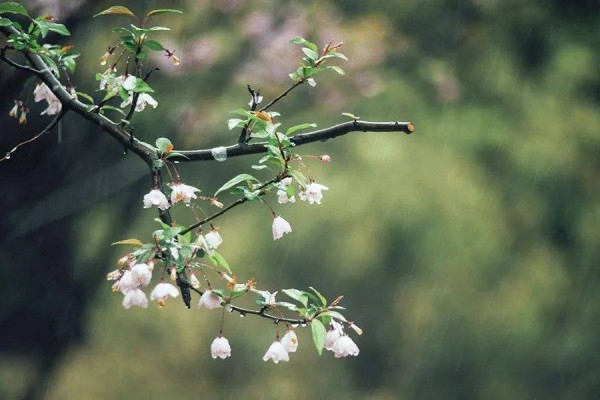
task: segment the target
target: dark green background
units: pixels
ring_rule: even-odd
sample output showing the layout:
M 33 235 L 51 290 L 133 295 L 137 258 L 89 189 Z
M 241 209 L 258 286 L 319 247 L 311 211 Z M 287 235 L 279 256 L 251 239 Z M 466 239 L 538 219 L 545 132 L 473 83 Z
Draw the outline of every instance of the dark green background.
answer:
M 492 1 L 265 1 L 126 1 L 122 3 L 140 13 L 156 7 L 176 7 L 186 11 L 182 17 L 160 17 L 174 32 L 160 37 L 183 61 L 178 69 L 161 56 L 151 61 L 162 69 L 151 78 L 159 108 L 135 115 L 136 136 L 149 141 L 168 135 L 179 148 L 208 148 L 237 140 L 227 129 L 228 111 L 243 107 L 250 100 L 244 87 L 249 82 L 269 98 L 285 88 L 300 56 L 299 48 L 286 42 L 299 34 L 319 43 L 343 39 L 347 76 L 321 75 L 316 88 L 302 87 L 278 106 L 284 123 L 316 122 L 321 128 L 344 120 L 340 113 L 349 111 L 367 120 L 412 120 L 418 129 L 413 135 L 359 133 L 298 149 L 301 154 L 330 154 L 333 162 L 308 164 L 316 180 L 330 187 L 321 206 L 302 204 L 278 207 L 295 231 L 278 242 L 271 241 L 269 209 L 255 203 L 236 210 L 217 222 L 225 241 L 221 249 L 241 278 L 255 277 L 263 288 L 318 286 L 330 299 L 342 293 L 349 314 L 366 333 L 356 339 L 361 356 L 343 360 L 317 356 L 308 331 L 299 330 L 300 348 L 287 365 L 265 363 L 260 359 L 273 338 L 272 324 L 255 318 L 228 317 L 225 328 L 233 350 L 231 359 L 215 361 L 209 357 L 209 345 L 218 330 L 219 312 L 184 308 L 180 302 L 170 301 L 165 309 L 124 310 L 103 277 L 121 255 L 109 243 L 127 237 L 149 238 L 155 212 L 141 209 L 141 198 L 151 185 L 144 165 L 96 128 L 71 115 L 63 123 L 61 144 L 53 134 L 23 149 L 0 167 L 2 216 L 0 258 L 0 398 L 97 399 L 283 398 L 290 399 L 592 399 L 600 392 L 600 273 L 598 268 L 600 233 L 600 99 L 599 60 L 600 15 L 594 1 Z M 58 6 L 58 17 L 72 29 L 72 42 L 83 53 L 75 79 L 79 90 L 93 92 L 99 57 L 115 39 L 109 29 L 127 21 L 125 17 L 90 18 L 113 2 L 91 2 L 77 6 Z M 40 106 L 34 106 L 27 127 L 20 127 L 6 116 L 27 77 L 2 65 L 0 69 L 1 100 L 0 143 L 4 152 L 43 126 Z M 202 163 L 180 166 L 185 181 L 211 193 L 230 177 L 249 168 L 259 157 L 249 156 L 218 164 Z M 179 222 L 191 221 L 186 209 L 174 214 Z

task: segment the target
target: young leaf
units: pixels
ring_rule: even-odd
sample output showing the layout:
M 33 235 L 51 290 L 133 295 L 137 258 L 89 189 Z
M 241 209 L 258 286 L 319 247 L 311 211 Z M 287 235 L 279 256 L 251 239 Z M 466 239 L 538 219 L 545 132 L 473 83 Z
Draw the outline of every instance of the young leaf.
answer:
M 325 327 L 321 321 L 316 319 L 311 321 L 311 328 L 313 340 L 319 355 L 321 355 L 325 344 L 326 332 Z
M 216 191 L 214 195 L 215 197 L 220 193 L 225 190 L 229 189 L 238 184 L 245 181 L 246 182 L 256 181 L 258 182 L 259 180 L 251 175 L 247 174 L 240 174 L 233 178 L 227 182 Z
M 281 291 L 290 297 L 304 305 L 304 307 L 307 307 L 308 301 L 308 294 L 305 292 L 301 291 L 297 289 L 284 289 Z
M 142 246 L 143 244 L 144 243 L 137 239 L 126 239 L 124 240 L 118 241 L 111 244 L 112 245 L 127 245 Z
M 155 40 L 150 39 L 145 42 L 145 45 L 152 50 L 157 51 L 165 50 L 162 44 Z
M 312 286 L 308 288 L 311 289 L 317 296 L 320 301 L 321 301 L 322 305 L 326 307 L 327 305 L 327 301 L 325 297 L 318 291 L 313 287 Z
M 24 6 L 18 3 L 12 2 L 6 2 L 0 4 L 0 14 L 7 13 L 26 15 L 27 16 L 28 15 L 27 11 Z
M 157 26 L 153 27 L 147 29 L 150 31 L 170 31 L 171 29 L 167 27 Z
M 333 318 L 337 319 L 341 321 L 347 321 L 345 317 L 340 313 L 335 311 L 328 311 L 322 315 L 327 315 Z
M 153 93 L 154 91 L 143 79 L 137 78 L 136 79 L 136 84 L 133 90 L 133 92 L 140 92 Z
M 156 140 L 156 146 L 162 154 L 163 153 L 168 153 L 173 149 L 173 145 L 171 141 L 167 138 L 161 137 Z
M 77 90 L 76 94 L 78 97 L 82 97 L 83 98 L 92 104 L 94 104 L 94 99 L 89 95 L 85 93 L 78 91 Z
M 341 115 L 348 117 L 354 120 L 359 120 L 360 118 L 360 117 L 353 115 L 355 114 L 349 113 L 342 113 Z
M 311 61 L 313 62 L 319 58 L 319 54 L 315 51 L 307 47 L 303 47 L 302 50 Z
M 0 17 L 0 27 L 12 26 L 13 22 L 9 19 Z
M 209 257 L 211 261 L 216 266 L 220 266 L 224 268 L 229 274 L 232 274 L 232 271 L 229 265 L 223 256 L 215 251 L 213 251 L 213 252 Z
M 305 124 L 301 124 L 293 126 L 287 129 L 286 134 L 288 136 L 299 130 L 306 129 L 310 127 L 316 127 L 318 126 L 314 123 L 303 123 Z
M 299 44 L 303 45 L 316 52 L 318 52 L 318 47 L 313 43 L 301 37 L 297 37 L 290 40 L 290 43 L 295 44 Z
M 235 118 L 233 118 L 228 120 L 228 126 L 229 130 L 233 130 L 235 128 L 239 126 L 243 126 L 244 120 Z
M 179 10 L 175 9 L 157 9 L 150 11 L 146 16 L 146 18 L 149 18 L 155 15 L 157 15 L 167 13 L 172 13 L 183 14 L 183 12 Z
M 345 73 L 343 69 L 337 66 L 325 66 L 324 68 L 328 70 L 332 70 L 336 72 L 340 75 L 344 75 Z
M 137 17 L 132 11 L 127 8 L 123 6 L 113 6 L 109 8 L 95 15 L 94 14 L 94 18 L 98 16 L 105 15 L 127 15 L 132 17 L 137 18 Z

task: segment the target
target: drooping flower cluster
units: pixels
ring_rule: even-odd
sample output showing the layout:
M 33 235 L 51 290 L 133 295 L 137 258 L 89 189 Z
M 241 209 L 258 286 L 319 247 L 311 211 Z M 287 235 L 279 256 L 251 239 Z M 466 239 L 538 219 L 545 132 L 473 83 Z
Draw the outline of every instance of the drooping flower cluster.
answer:
M 107 274 L 107 280 L 112 281 L 117 281 L 112 285 L 113 292 L 121 292 L 124 296 L 122 304 L 124 308 L 128 309 L 132 307 L 148 308 L 148 299 L 145 293 L 140 289 L 149 285 L 152 277 L 152 272 L 155 264 L 151 261 L 147 263 L 136 263 L 125 256 L 120 262 L 122 267 Z M 166 283 L 160 283 L 151 291 L 150 300 L 157 302 L 160 308 L 164 307 L 165 302 L 168 297 L 177 297 L 180 291 L 173 285 Z
M 349 355 L 356 356 L 359 354 L 359 349 L 352 339 L 346 335 L 341 324 L 336 321 L 332 320 L 330 327 L 326 335 L 325 345 L 325 349 L 333 352 L 336 358 L 341 358 Z M 360 335 L 363 331 L 352 323 L 351 325 Z

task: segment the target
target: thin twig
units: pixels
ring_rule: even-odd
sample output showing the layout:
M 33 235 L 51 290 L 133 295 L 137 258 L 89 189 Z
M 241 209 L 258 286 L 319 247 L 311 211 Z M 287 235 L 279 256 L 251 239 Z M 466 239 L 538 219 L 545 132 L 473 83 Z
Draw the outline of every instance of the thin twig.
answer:
M 260 111 L 265 111 L 268 109 L 284 97 L 294 89 L 306 81 L 302 79 L 293 84 L 293 85 L 276 97 L 267 104 L 262 108 L 261 107 Z
M 284 322 L 292 324 L 299 324 L 297 325 L 307 324 L 308 322 L 306 318 L 300 319 L 294 319 L 290 318 L 280 317 L 267 313 L 265 307 L 258 310 L 254 309 L 250 309 L 237 306 L 230 303 L 228 303 L 224 306 L 230 310 L 239 312 L 242 315 L 248 315 L 246 314 L 256 315 L 274 321 L 276 324 L 280 322 Z M 200 295 L 204 295 L 204 292 L 198 289 L 194 288 L 190 286 L 190 289 Z
M 184 235 L 189 232 L 198 227 L 224 214 L 230 210 L 248 201 L 247 197 L 243 197 L 238 199 L 233 203 L 214 214 L 206 218 L 191 225 L 187 228 L 178 234 L 180 235 Z M 275 178 L 266 182 L 255 190 L 261 190 L 273 183 L 277 182 L 280 178 Z
M 13 153 L 19 148 L 38 139 L 45 134 L 51 131 L 63 117 L 68 110 L 64 109 L 60 111 L 47 127 L 43 129 L 40 133 L 33 137 L 16 145 L 16 146 L 4 155 L 0 160 L 0 162 L 10 159 Z

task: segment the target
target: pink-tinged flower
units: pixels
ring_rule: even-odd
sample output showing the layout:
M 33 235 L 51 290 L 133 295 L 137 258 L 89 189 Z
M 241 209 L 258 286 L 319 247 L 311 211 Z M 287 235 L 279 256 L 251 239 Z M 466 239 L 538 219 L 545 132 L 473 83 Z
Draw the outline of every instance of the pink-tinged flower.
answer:
M 219 246 L 223 241 L 223 240 L 217 229 L 212 229 L 211 232 L 207 233 L 205 236 L 206 241 L 209 246 L 214 249 L 217 249 Z
M 331 160 L 330 156 L 328 155 L 322 155 L 320 158 L 323 163 L 329 163 Z
M 229 343 L 227 339 L 223 336 L 219 336 L 214 339 L 211 345 L 211 355 L 213 359 L 219 358 L 224 359 L 231 356 L 231 348 Z
M 171 267 L 170 269 L 169 278 L 172 282 L 176 282 L 177 278 L 177 271 L 175 267 Z
M 45 83 L 37 84 L 34 90 L 34 101 L 37 102 L 44 100 L 48 103 L 48 107 L 43 111 L 42 111 L 41 115 L 47 114 L 48 115 L 54 115 L 60 112 L 62 108 L 62 104 L 59 100 Z
M 281 342 L 284 348 L 288 353 L 297 351 L 298 343 L 298 339 L 296 334 L 294 330 L 292 329 L 288 329 L 285 335 L 282 337 Z
M 170 297 L 177 297 L 179 294 L 179 290 L 174 285 L 167 283 L 159 283 L 153 290 L 151 293 L 150 298 L 153 301 L 157 301 L 160 308 L 163 308 L 167 299 Z
M 139 289 L 134 289 L 136 290 L 131 290 L 126 293 L 123 300 L 122 304 L 124 308 L 128 309 L 132 307 L 138 307 L 147 308 L 148 304 L 148 300 L 145 293 Z
M 286 186 L 290 186 L 293 182 L 293 179 L 290 177 L 286 177 L 281 180 L 281 183 Z
M 357 346 L 351 338 L 346 335 L 343 335 L 337 339 L 333 345 L 332 350 L 336 358 L 347 357 L 348 355 L 355 356 L 359 355 L 359 350 Z
M 285 362 L 289 361 L 289 357 L 288 353 L 283 345 L 279 340 L 275 340 L 271 345 L 263 357 L 263 361 L 268 361 L 270 358 L 276 364 L 280 361 L 285 361 Z
M 150 105 L 151 107 L 156 108 L 158 103 L 152 96 L 147 93 L 140 93 L 136 104 L 135 111 L 138 112 L 144 111 L 147 105 Z M 128 99 L 122 102 L 120 106 L 122 109 L 132 104 L 133 98 L 133 94 L 130 93 Z
M 112 271 L 111 272 L 107 274 L 106 279 L 109 281 L 117 280 L 122 276 L 123 272 L 119 269 Z
M 292 232 L 292 229 L 290 224 L 284 219 L 280 216 L 276 216 L 274 219 L 272 227 L 272 231 L 274 240 L 280 239 L 285 234 Z
M 171 197 L 171 202 L 174 204 L 181 201 L 186 202 L 184 203 L 189 204 L 192 199 L 197 199 L 195 192 L 200 192 L 200 189 L 181 183 L 176 183 L 171 186 L 172 190 Z
M 144 287 L 148 285 L 151 280 L 153 267 L 153 263 L 151 262 L 147 264 L 142 263 L 134 265 L 131 269 L 132 274 L 134 278 L 140 286 Z
M 300 193 L 300 197 L 302 201 L 307 201 L 311 204 L 315 203 L 320 204 L 323 197 L 322 192 L 324 190 L 328 190 L 328 187 L 323 185 L 313 182 L 307 186 L 305 191 Z
M 282 190 L 277 190 L 278 201 L 280 204 L 295 203 L 296 200 L 295 195 L 289 196 L 288 195 L 286 191 Z
M 143 197 L 143 204 L 144 208 L 149 208 L 156 205 L 159 209 L 164 210 L 168 209 L 170 205 L 165 195 L 161 191 L 157 189 L 153 189 Z
M 120 280 L 114 285 L 114 286 L 124 294 L 130 291 L 138 289 L 139 283 L 135 278 L 131 270 L 126 270 Z
M 222 298 L 215 293 L 211 290 L 207 290 L 200 298 L 198 304 L 198 308 L 203 306 L 209 309 L 215 309 L 221 307 L 221 303 L 223 302 Z
M 326 350 L 332 351 L 334 343 L 343 335 L 343 328 L 341 324 L 334 320 L 332 320 L 329 329 L 326 334 L 325 345 Z

